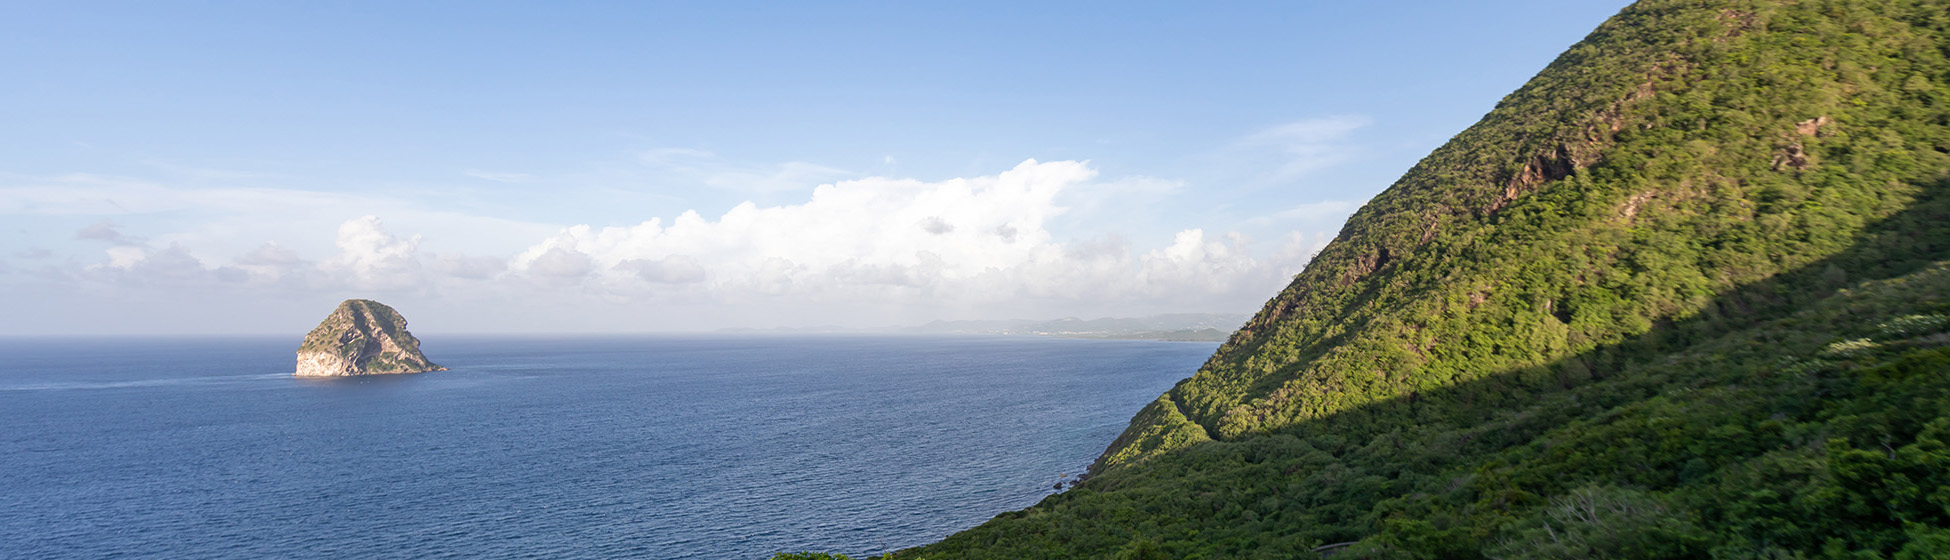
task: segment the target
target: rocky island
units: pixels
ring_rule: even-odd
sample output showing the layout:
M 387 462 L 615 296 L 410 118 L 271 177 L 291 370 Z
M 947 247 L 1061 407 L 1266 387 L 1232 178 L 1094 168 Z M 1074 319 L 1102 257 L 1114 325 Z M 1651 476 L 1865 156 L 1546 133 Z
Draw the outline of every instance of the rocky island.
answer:
M 295 375 L 299 377 L 334 377 L 364 375 L 418 373 L 448 369 L 431 362 L 419 350 L 419 340 L 406 330 L 407 321 L 392 308 L 378 302 L 364 299 L 351 299 L 343 302 L 315 328 L 308 334 L 298 350 Z

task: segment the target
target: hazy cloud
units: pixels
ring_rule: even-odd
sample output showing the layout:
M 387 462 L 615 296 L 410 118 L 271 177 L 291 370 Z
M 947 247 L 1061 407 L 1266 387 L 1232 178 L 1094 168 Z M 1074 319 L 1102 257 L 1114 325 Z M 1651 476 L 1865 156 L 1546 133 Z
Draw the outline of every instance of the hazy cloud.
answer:
M 464 255 L 443 256 L 430 258 L 430 265 L 433 270 L 450 277 L 473 280 L 484 280 L 492 278 L 506 270 L 507 264 L 505 259 L 489 257 L 472 257 Z
M 1246 220 L 1245 225 L 1262 225 L 1295 220 L 1313 222 L 1330 221 L 1341 222 L 1359 206 L 1358 202 L 1339 200 L 1329 200 L 1301 204 L 1275 213 Z
M 664 148 L 643 152 L 637 157 L 640 162 L 708 186 L 736 191 L 760 193 L 802 190 L 814 185 L 852 174 L 846 170 L 805 162 L 790 162 L 762 165 L 742 164 L 725 160 L 708 151 L 683 148 Z
M 260 266 L 287 269 L 301 265 L 305 262 L 295 251 L 284 247 L 275 242 L 266 243 L 233 260 L 234 264 L 249 266 Z
M 88 266 L 70 273 L 74 279 L 127 287 L 158 286 L 180 288 L 207 288 L 222 280 L 217 271 L 192 254 L 188 248 L 179 244 L 172 244 L 161 249 L 153 249 L 124 245 L 120 245 L 107 249 L 108 262 Z M 220 276 L 236 276 L 235 271 Z
M 533 175 L 521 173 L 495 172 L 470 169 L 461 172 L 466 176 L 489 181 L 508 183 L 522 183 L 530 181 L 534 179 Z
M 1361 152 L 1350 136 L 1355 132 L 1371 122 L 1365 116 L 1347 115 L 1293 121 L 1255 131 L 1207 156 L 1208 164 L 1223 169 L 1251 170 L 1249 174 L 1236 179 L 1250 186 L 1261 187 L 1289 184 L 1313 173 L 1351 160 Z
M 716 156 L 711 152 L 702 150 L 683 148 L 659 148 L 645 151 L 637 156 L 640 162 L 655 165 L 675 165 L 693 162 L 710 158 Z
M 627 259 L 620 262 L 616 268 L 634 273 L 637 277 L 650 282 L 677 284 L 697 283 L 705 279 L 706 271 L 698 260 L 687 255 L 671 255 L 660 259 Z
M 1352 156 L 1354 151 L 1344 140 L 1354 131 L 1369 124 L 1368 118 L 1356 116 L 1338 116 L 1298 121 L 1269 128 L 1248 136 L 1236 146 L 1243 150 L 1267 150 L 1278 154 L 1281 159 L 1270 174 L 1271 180 L 1282 181 L 1294 179 L 1316 170 L 1340 163 Z
M 420 232 L 469 237 L 510 222 L 481 218 L 465 222 L 476 229 L 439 230 L 413 219 L 415 231 L 396 233 L 377 214 L 322 222 L 323 215 L 285 228 L 297 236 L 250 244 L 236 239 L 240 227 L 203 225 L 204 235 L 165 234 L 149 242 L 125 234 L 118 222 L 103 220 L 75 232 L 74 238 L 108 243 L 91 258 L 37 256 L 46 264 L 32 270 L 16 267 L 8 282 L 37 281 L 167 298 L 194 290 L 216 296 L 249 290 L 285 298 L 378 296 L 407 293 L 454 302 L 518 301 L 583 307 L 585 313 L 616 313 L 627 305 L 709 314 L 731 309 L 747 309 L 745 316 L 822 317 L 821 322 L 843 322 L 877 308 L 886 316 L 954 317 L 957 310 L 1018 315 L 1191 311 L 1250 309 L 1283 286 L 1329 235 L 1296 233 L 1259 245 L 1241 235 L 1191 227 L 1140 247 L 1130 239 L 1156 239 L 1157 231 L 1118 232 L 1076 209 L 1127 195 L 1169 193 L 1180 184 L 1141 177 L 1104 181 L 1086 162 L 1029 160 L 999 174 L 934 181 L 873 177 L 819 184 L 790 204 L 741 203 L 712 217 L 690 210 L 625 226 L 574 225 L 549 233 L 524 229 L 525 247 L 502 245 L 508 252 L 428 252 Z M 155 209 L 215 202 L 221 208 L 267 208 L 259 220 L 274 220 L 309 202 L 335 212 L 355 200 L 290 190 L 295 199 L 262 190 L 187 191 L 158 195 L 139 183 L 91 186 L 121 208 Z M 1345 210 L 1349 203 L 1328 201 L 1283 210 L 1268 216 L 1308 216 Z M 81 205 L 87 196 L 49 197 L 43 209 Z M 655 155 L 662 160 L 715 157 L 700 151 L 672 151 Z M 639 328 L 682 327 L 652 322 Z
M 76 232 L 74 239 L 103 241 L 118 245 L 142 245 L 147 242 L 141 238 L 129 236 L 121 233 L 113 222 L 105 219 L 84 228 Z
M 232 281 L 256 285 L 272 285 L 285 283 L 288 288 L 301 290 L 309 287 L 304 283 L 321 280 L 310 277 L 315 264 L 305 259 L 296 251 L 274 242 L 267 242 L 231 260 L 228 266 L 224 267 Z

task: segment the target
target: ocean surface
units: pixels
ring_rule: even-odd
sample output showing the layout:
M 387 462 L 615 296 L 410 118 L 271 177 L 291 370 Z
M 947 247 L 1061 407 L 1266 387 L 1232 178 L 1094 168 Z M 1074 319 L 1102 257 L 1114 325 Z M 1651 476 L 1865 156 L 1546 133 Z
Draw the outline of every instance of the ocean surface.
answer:
M 1144 404 L 1196 369 L 1217 344 L 1027 338 L 697 336 L 693 337 L 430 338 L 422 350 L 453 371 L 324 381 L 291 378 L 295 339 L 0 338 L 0 558 L 765 558 L 778 551 L 819 550 L 862 556 L 927 543 L 1042 499 L 1063 476 L 1080 473 Z

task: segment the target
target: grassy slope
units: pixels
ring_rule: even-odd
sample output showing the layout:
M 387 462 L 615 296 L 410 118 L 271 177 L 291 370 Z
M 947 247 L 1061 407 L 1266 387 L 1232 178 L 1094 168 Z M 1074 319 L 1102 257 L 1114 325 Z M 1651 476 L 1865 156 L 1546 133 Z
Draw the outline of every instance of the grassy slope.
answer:
M 1877 326 L 1906 315 L 1945 313 L 1946 274 L 1935 261 L 1950 259 L 1950 5 L 1942 0 L 1707 2 L 1647 0 L 1621 12 L 1357 213 L 1327 249 L 1195 375 L 1146 408 L 1105 455 L 1086 485 L 930 546 L 901 552 L 900 558 L 1303 557 L 1319 544 L 1360 541 L 1335 557 L 1779 557 L 1897 553 L 1947 543 L 1944 437 L 1950 415 L 1944 337 L 1879 335 Z M 1891 344 L 1847 355 L 1822 352 L 1838 340 L 1883 338 Z

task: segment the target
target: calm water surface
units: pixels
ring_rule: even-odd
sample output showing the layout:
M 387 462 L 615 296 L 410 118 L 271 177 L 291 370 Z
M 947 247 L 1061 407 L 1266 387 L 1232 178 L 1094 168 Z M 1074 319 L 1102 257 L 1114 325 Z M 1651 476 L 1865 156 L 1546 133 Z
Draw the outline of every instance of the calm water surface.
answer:
M 174 557 L 763 558 L 774 552 L 810 549 L 868 555 L 929 542 L 1043 498 L 1061 475 L 1079 473 L 1145 403 L 1197 368 L 1215 344 L 1018 338 L 707 337 L 443 338 L 426 343 L 426 354 L 454 371 L 333 381 L 292 379 L 292 339 L 0 339 L 0 556 L 26 558 Z

